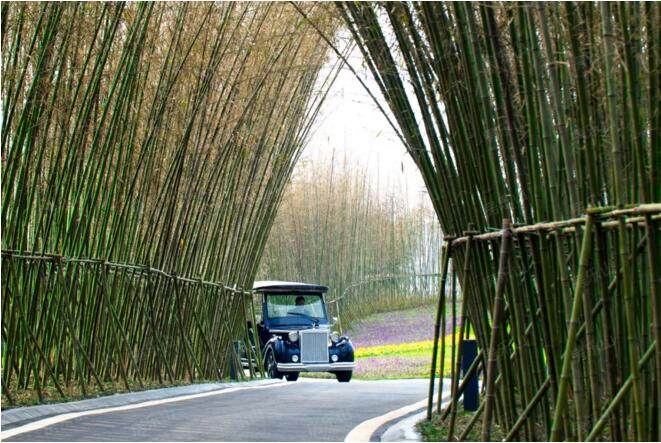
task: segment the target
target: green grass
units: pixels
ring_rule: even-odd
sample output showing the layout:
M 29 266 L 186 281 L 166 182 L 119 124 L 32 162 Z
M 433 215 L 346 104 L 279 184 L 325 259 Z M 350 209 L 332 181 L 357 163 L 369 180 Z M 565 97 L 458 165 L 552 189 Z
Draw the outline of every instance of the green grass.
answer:
M 447 421 L 442 421 L 439 414 L 434 414 L 431 421 L 423 420 L 415 426 L 422 436 L 423 441 L 435 442 L 444 441 L 448 441 L 448 427 L 446 422 L 449 420 L 449 415 Z M 458 441 L 457 438 L 463 431 L 474 416 L 473 412 L 462 411 L 457 413 L 455 433 L 451 441 Z M 481 441 L 481 421 L 479 418 L 471 430 L 462 441 Z M 492 426 L 491 437 L 493 441 L 502 441 L 506 436 L 495 422 Z

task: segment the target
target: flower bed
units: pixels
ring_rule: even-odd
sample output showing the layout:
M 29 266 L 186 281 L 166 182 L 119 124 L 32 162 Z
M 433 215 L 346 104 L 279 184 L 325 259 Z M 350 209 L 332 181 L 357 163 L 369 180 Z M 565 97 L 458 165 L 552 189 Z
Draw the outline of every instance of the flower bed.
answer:
M 435 320 L 436 306 L 430 305 L 407 310 L 384 313 L 371 316 L 356 324 L 349 333 L 356 350 L 356 368 L 354 374 L 355 378 L 370 379 L 397 378 L 421 378 L 428 377 L 431 367 L 431 357 L 433 346 L 433 328 Z M 451 327 L 445 330 L 446 338 L 446 350 L 444 372 L 448 375 L 451 365 L 451 355 L 450 351 L 451 341 Z M 440 355 L 436 366 L 440 368 Z

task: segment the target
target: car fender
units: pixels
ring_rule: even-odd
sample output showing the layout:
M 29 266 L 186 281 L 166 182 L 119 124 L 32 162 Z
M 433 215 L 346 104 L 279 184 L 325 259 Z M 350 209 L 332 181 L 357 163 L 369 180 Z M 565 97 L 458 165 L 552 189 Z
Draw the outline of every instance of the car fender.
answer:
M 285 345 L 282 339 L 276 335 L 274 335 L 267 341 L 264 347 L 264 359 L 266 356 L 270 349 L 274 354 L 276 361 L 279 361 L 286 352 L 285 349 Z
M 344 335 L 337 344 L 333 345 L 330 350 L 330 354 L 337 354 L 339 362 L 354 362 L 354 348 L 352 342 Z

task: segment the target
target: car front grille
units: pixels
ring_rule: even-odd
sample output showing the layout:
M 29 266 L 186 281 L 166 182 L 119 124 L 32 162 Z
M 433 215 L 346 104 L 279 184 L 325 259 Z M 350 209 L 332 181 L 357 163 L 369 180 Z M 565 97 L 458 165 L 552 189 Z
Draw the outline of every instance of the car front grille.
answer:
M 328 331 L 311 329 L 313 330 L 305 330 L 300 332 L 301 358 L 301 363 L 311 363 L 328 362 Z

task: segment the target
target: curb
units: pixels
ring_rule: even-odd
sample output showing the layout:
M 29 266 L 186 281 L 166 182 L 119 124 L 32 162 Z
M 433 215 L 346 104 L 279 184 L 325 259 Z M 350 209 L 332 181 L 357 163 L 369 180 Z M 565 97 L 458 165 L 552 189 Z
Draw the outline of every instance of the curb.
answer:
M 126 406 L 151 401 L 163 400 L 186 395 L 193 395 L 225 390 L 230 388 L 253 387 L 284 383 L 278 380 L 254 380 L 245 382 L 210 383 L 196 384 L 117 394 L 112 395 L 69 402 L 48 404 L 33 406 L 12 408 L 1 413 L 1 426 L 3 431 L 10 430 L 28 423 L 62 414 L 86 412 L 91 410 Z
M 369 419 L 359 424 L 350 431 L 345 438 L 344 442 L 346 443 L 367 442 L 372 441 L 372 438 L 380 428 L 390 422 L 392 422 L 419 410 L 421 407 L 426 407 L 427 399 L 423 399 L 417 402 L 386 413 L 386 414 Z
M 422 437 L 416 428 L 417 423 L 426 419 L 427 406 L 425 406 L 398 418 L 385 423 L 371 435 L 370 441 L 395 442 L 418 442 L 422 441 Z M 441 403 L 441 408 L 445 407 L 450 401 L 449 391 L 444 397 Z
M 416 428 L 416 424 L 426 418 L 426 408 L 422 408 L 422 409 L 406 416 L 392 425 L 386 427 L 386 429 L 382 432 L 377 441 L 386 442 L 418 442 L 422 441 L 422 437 Z

